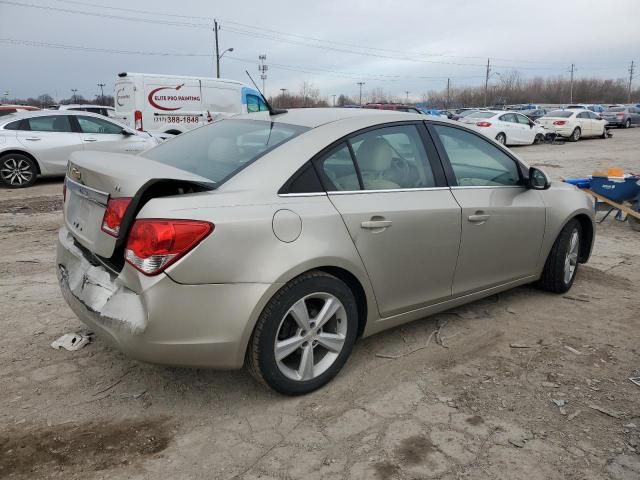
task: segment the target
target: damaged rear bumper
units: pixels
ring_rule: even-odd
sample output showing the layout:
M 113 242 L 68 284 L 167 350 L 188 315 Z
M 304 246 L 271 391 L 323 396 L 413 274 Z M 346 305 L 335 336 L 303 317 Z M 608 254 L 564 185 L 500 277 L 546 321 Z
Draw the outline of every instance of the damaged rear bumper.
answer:
M 119 275 L 100 265 L 92 265 L 76 245 L 70 232 L 64 226 L 59 233 L 57 252 L 56 271 L 63 297 L 80 320 L 132 358 L 147 362 L 170 365 L 230 369 L 242 367 L 246 348 L 255 323 L 267 300 L 280 287 L 276 284 L 243 283 L 239 284 L 206 284 L 192 285 L 178 284 L 165 274 L 151 278 L 143 276 L 127 266 Z M 128 287 L 135 283 L 135 290 Z

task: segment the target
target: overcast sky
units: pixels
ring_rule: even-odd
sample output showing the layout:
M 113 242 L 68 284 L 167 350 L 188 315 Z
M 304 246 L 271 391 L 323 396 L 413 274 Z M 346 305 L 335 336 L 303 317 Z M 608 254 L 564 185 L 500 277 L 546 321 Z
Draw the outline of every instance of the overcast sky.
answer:
M 219 19 L 221 51 L 232 46 L 235 52 L 225 54 L 221 64 L 222 76 L 247 82 L 245 68 L 259 81 L 258 54 L 266 54 L 269 67 L 266 83 L 267 94 L 279 93 L 280 87 L 297 91 L 304 80 L 311 81 L 326 96 L 343 93 L 357 96 L 359 80 L 365 82 L 364 91 L 379 87 L 390 93 L 418 100 L 425 91 L 444 88 L 448 76 L 453 85 L 483 84 L 487 56 L 495 73 L 517 69 L 523 77 L 567 75 L 570 65 L 575 63 L 578 77 L 628 78 L 630 60 L 640 61 L 640 1 L 544 0 L 346 0 L 338 1 L 248 0 L 240 1 L 182 0 L 0 0 L 0 95 L 9 90 L 11 97 L 25 97 L 48 93 L 61 98 L 70 96 L 72 87 L 89 99 L 99 93 L 98 83 L 106 83 L 105 93 L 112 93 L 116 74 L 123 71 L 203 76 L 214 76 L 212 18 Z M 69 46 L 75 49 L 47 48 L 42 43 Z M 87 51 L 78 48 L 126 51 L 130 53 Z M 132 54 L 132 52 L 173 54 L 165 56 Z M 492 75 L 491 82 L 499 82 L 499 75 Z M 25 40 L 38 45 L 24 45 Z

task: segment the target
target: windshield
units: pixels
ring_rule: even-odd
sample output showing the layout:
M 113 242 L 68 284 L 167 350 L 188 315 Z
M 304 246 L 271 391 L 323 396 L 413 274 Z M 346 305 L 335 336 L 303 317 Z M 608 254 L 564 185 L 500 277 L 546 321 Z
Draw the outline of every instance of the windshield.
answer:
M 609 112 L 623 112 L 627 109 L 624 107 L 613 107 L 615 108 L 610 108 L 606 111 Z
M 142 156 L 195 174 L 211 180 L 219 184 L 230 178 L 243 168 L 270 150 L 282 144 L 309 129 L 304 127 L 266 121 L 224 119 L 176 137 L 146 152 Z
M 572 116 L 575 112 L 574 111 L 560 110 L 550 112 L 543 116 L 549 118 L 568 118 Z
M 490 118 L 496 115 L 495 113 L 491 112 L 483 112 L 479 111 L 477 112 L 473 112 L 470 114 L 466 116 L 469 118 Z

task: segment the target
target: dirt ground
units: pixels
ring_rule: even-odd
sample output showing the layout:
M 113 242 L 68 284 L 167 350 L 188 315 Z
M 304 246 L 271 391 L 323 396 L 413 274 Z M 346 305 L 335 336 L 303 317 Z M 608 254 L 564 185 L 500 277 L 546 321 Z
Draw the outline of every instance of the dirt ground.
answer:
M 580 268 L 574 287 L 567 295 L 554 295 L 523 287 L 359 341 L 343 372 L 326 388 L 304 397 L 287 398 L 266 390 L 243 371 L 221 372 L 158 367 L 131 361 L 99 339 L 77 352 L 55 351 L 49 344 L 62 334 L 84 328 L 62 300 L 54 274 L 55 238 L 61 219 L 61 180 L 40 181 L 35 187 L 20 191 L 0 190 L 0 478 L 107 479 L 398 479 L 421 478 L 456 479 L 640 479 L 640 388 L 627 379 L 640 374 L 640 233 L 611 218 L 599 226 L 591 263 Z M 516 148 L 516 153 L 534 165 L 543 166 L 552 177 L 579 175 L 612 165 L 640 172 L 640 128 L 615 131 L 612 139 Z M 377 355 L 401 355 L 424 345 L 436 328 L 440 331 L 425 348 L 392 360 Z

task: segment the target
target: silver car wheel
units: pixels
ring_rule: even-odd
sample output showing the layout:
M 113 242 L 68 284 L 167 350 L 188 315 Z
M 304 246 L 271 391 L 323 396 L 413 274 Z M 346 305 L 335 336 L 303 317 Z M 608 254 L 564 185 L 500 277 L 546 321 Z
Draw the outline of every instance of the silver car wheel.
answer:
M 337 359 L 345 343 L 348 327 L 346 310 L 338 298 L 328 293 L 319 292 L 308 295 L 297 301 L 287 312 L 279 325 L 274 346 L 274 351 L 278 369 L 288 378 L 297 381 L 306 381 L 317 377 L 326 371 Z
M 579 234 L 577 229 L 574 229 L 571 234 L 569 245 L 566 256 L 565 260 L 564 275 L 564 281 L 567 285 L 571 281 L 577 266 L 578 261 L 579 239 Z
M 9 158 L 4 161 L 0 170 L 0 174 L 5 182 L 11 185 L 22 185 L 29 182 L 32 178 L 34 174 L 31 169 L 31 165 L 22 159 Z

